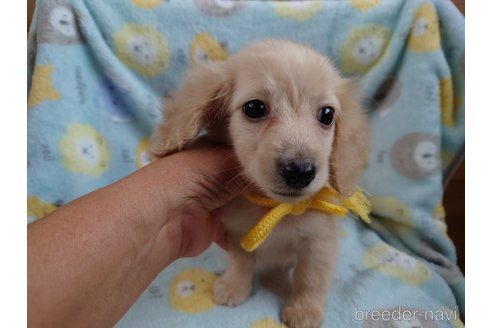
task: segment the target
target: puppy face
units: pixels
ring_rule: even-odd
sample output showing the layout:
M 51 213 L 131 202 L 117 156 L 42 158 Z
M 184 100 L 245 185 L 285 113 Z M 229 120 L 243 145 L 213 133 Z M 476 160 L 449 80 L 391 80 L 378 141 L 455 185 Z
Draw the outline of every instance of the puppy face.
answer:
M 229 132 L 235 151 L 248 177 L 258 185 L 268 196 L 283 202 L 297 201 L 316 192 L 329 182 L 331 155 L 336 126 L 336 117 L 342 113 L 339 98 L 343 96 L 339 90 L 344 88 L 343 82 L 329 61 L 309 48 L 290 44 L 275 44 L 275 48 L 258 46 L 253 46 L 238 54 L 230 63 L 234 78 L 234 89 L 229 106 L 230 117 Z
M 182 148 L 197 135 L 202 128 L 208 129 L 215 139 L 232 144 L 246 176 L 268 196 L 282 202 L 296 202 L 317 192 L 325 185 L 329 184 L 343 194 L 353 191 L 362 167 L 367 138 L 367 128 L 360 104 L 360 98 L 356 87 L 352 81 L 341 78 L 329 60 L 308 47 L 284 41 L 262 41 L 249 46 L 225 62 L 208 64 L 192 71 L 165 112 L 166 121 L 156 130 L 151 150 L 155 156 L 159 157 Z

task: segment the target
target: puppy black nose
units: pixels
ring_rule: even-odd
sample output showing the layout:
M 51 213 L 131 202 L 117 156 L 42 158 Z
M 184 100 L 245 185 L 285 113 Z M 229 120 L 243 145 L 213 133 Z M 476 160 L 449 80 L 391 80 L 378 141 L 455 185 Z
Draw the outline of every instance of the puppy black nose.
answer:
M 301 189 L 309 185 L 315 177 L 316 173 L 315 165 L 311 162 L 291 160 L 289 161 L 281 161 L 279 167 L 281 176 L 282 176 L 285 182 L 289 187 L 297 189 Z

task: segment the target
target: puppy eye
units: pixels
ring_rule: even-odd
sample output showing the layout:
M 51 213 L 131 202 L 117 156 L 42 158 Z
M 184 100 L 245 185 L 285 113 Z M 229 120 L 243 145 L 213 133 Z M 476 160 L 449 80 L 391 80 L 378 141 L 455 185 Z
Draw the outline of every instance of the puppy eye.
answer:
M 263 117 L 267 115 L 267 109 L 265 104 L 261 101 L 257 99 L 246 102 L 243 106 L 242 110 L 245 116 L 251 119 L 258 119 Z
M 331 126 L 334 120 L 334 110 L 333 108 L 329 106 L 325 106 L 320 109 L 317 115 L 317 118 L 320 123 L 326 126 Z

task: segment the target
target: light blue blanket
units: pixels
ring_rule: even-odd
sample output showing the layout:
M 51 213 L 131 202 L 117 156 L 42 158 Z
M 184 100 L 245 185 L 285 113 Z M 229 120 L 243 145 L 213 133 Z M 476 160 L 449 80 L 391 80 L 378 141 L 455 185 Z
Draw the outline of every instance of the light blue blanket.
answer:
M 188 67 L 201 60 L 224 60 L 252 41 L 264 38 L 289 39 L 309 45 L 332 58 L 345 76 L 360 76 L 373 130 L 371 152 L 362 185 L 370 193 L 374 211 L 370 227 L 356 220 L 343 220 L 336 278 L 328 297 L 325 327 L 460 327 L 464 312 L 464 279 L 456 265 L 455 248 L 446 233 L 445 215 L 441 204 L 443 175 L 450 171 L 464 140 L 464 19 L 448 0 L 360 0 L 281 2 L 266 1 L 168 0 L 38 0 L 29 40 L 28 157 L 28 222 L 36 220 L 72 199 L 116 180 L 148 163 L 147 149 L 152 128 L 161 118 L 160 110 Z M 252 297 L 235 309 L 214 305 L 211 299 L 211 286 L 217 274 L 225 269 L 224 255 L 214 246 L 199 257 L 175 262 L 155 279 L 117 326 L 124 327 L 279 327 L 280 299 L 255 282 Z

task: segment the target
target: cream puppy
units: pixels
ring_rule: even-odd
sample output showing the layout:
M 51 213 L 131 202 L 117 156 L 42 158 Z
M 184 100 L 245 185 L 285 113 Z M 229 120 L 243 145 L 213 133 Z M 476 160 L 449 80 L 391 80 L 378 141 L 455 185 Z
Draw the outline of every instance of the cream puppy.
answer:
M 232 146 L 253 191 L 281 202 L 297 202 L 313 195 L 325 186 L 331 186 L 343 195 L 350 195 L 355 189 L 367 154 L 368 130 L 357 85 L 353 81 L 342 78 L 329 60 L 308 47 L 285 41 L 266 40 L 254 43 L 224 62 L 207 63 L 192 69 L 164 111 L 165 120 L 156 128 L 150 150 L 156 158 L 182 149 L 204 129 L 217 141 Z M 323 322 L 326 295 L 336 266 L 337 242 L 337 217 L 309 209 L 303 215 L 285 217 L 261 246 L 254 252 L 249 253 L 240 248 L 238 240 L 269 210 L 252 204 L 242 197 L 227 204 L 221 214 L 226 229 L 229 246 L 227 252 L 228 268 L 214 285 L 214 298 L 217 303 L 232 306 L 238 305 L 246 299 L 251 292 L 253 275 L 255 268 L 262 272 L 262 281 L 287 298 L 280 317 L 290 327 L 317 327 Z M 293 266 L 292 276 L 288 273 Z

